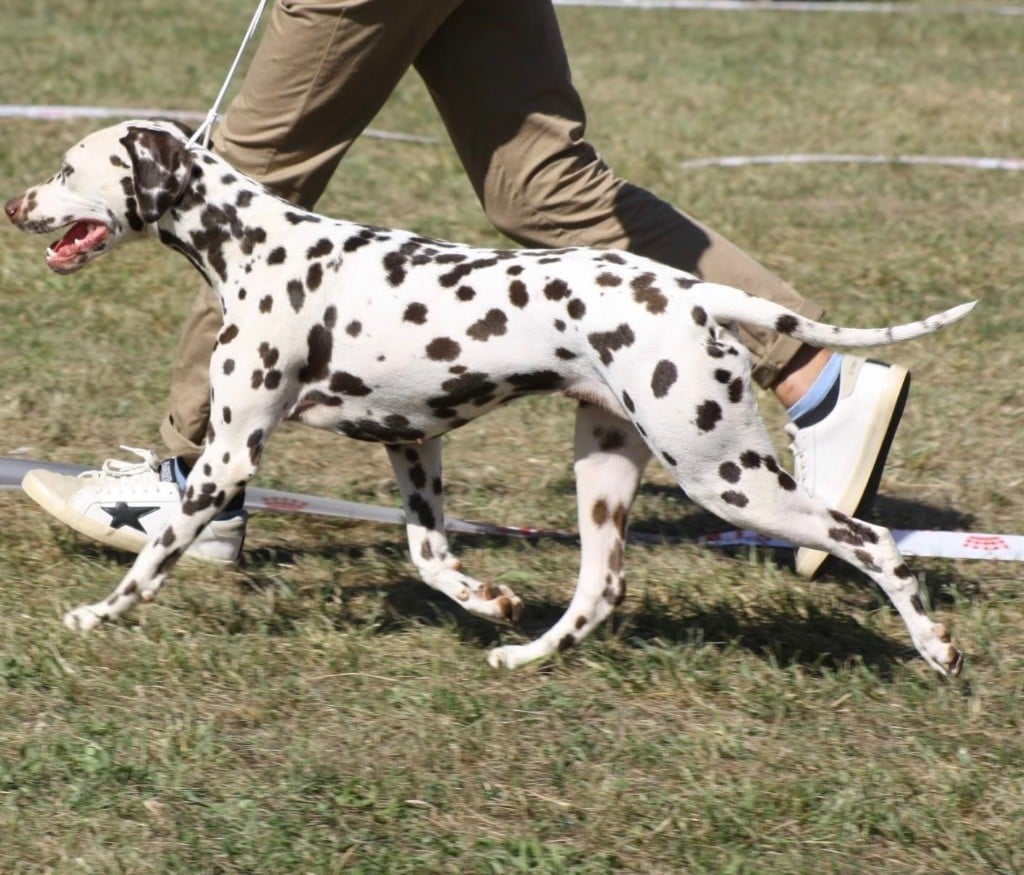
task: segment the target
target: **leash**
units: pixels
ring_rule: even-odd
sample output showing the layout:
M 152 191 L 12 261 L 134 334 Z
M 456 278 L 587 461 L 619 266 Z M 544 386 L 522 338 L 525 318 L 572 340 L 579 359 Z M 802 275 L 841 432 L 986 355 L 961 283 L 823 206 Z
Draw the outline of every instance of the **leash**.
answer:
M 252 39 L 261 19 L 268 0 L 260 0 L 221 88 L 203 122 L 188 141 L 187 145 L 191 147 L 198 143 L 204 148 L 208 148 L 211 129 L 219 117 L 219 108 L 233 79 L 245 51 Z
M 993 561 L 1024 561 L 1024 536 L 1019 535 L 923 530 L 895 530 L 891 532 L 901 552 L 908 556 Z M 405 526 L 405 515 L 400 509 L 286 491 L 249 487 L 246 491 L 245 507 L 251 511 L 306 514 L 325 517 Z M 767 537 L 750 530 L 734 530 L 689 538 L 630 532 L 627 539 L 633 543 L 656 545 L 676 542 L 723 548 L 754 547 L 793 549 L 793 545 L 783 540 Z M 500 525 L 445 517 L 445 528 L 452 532 L 472 535 L 570 541 L 578 540 L 578 536 L 571 532 L 530 527 Z M 84 466 L 0 457 L 0 491 L 20 489 L 21 480 L 28 471 L 41 468 L 74 477 L 85 470 Z

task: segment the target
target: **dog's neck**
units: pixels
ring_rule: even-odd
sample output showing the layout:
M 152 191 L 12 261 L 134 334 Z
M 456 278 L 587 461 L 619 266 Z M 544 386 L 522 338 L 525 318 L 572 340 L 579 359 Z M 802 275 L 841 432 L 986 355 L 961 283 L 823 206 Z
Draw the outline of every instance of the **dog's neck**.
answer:
M 205 150 L 197 150 L 197 160 L 192 172 L 191 182 L 178 203 L 157 220 L 154 229 L 161 242 L 184 255 L 203 276 L 212 287 L 219 290 L 224 286 L 240 279 L 241 266 L 251 262 L 267 244 L 265 227 L 286 212 L 305 215 L 303 211 L 273 194 L 257 182 L 237 172 L 222 159 Z

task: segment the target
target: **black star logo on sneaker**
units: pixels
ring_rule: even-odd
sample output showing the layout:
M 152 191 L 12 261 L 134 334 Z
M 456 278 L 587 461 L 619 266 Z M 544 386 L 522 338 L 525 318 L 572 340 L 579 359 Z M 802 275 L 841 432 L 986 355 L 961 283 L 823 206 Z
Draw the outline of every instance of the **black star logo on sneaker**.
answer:
M 110 527 L 117 529 L 127 526 L 144 534 L 148 534 L 140 521 L 142 517 L 160 509 L 158 507 L 132 506 L 122 501 L 111 507 L 101 507 L 110 517 Z

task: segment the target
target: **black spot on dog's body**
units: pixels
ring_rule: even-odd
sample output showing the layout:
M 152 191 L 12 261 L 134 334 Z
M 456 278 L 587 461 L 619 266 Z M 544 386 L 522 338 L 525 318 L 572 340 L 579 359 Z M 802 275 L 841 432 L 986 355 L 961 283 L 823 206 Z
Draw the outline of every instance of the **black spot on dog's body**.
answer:
M 661 398 L 665 397 L 678 378 L 678 372 L 675 364 L 668 360 L 662 359 L 656 366 L 652 375 L 651 386 L 655 398 Z
M 394 287 L 401 285 L 404 281 L 406 277 L 406 271 L 405 267 L 406 259 L 402 254 L 396 252 L 392 252 L 385 255 L 383 259 L 383 265 L 388 283 Z
M 484 317 L 476 322 L 467 329 L 467 335 L 477 341 L 484 342 L 493 336 L 501 336 L 507 332 L 507 317 L 504 312 L 495 308 L 491 308 Z
M 741 474 L 741 468 L 733 462 L 727 462 L 722 463 L 719 467 L 719 476 L 728 482 L 735 484 L 740 480 Z
M 320 287 L 323 277 L 323 267 L 318 261 L 309 266 L 306 278 L 306 285 L 309 291 L 315 291 Z
M 410 303 L 406 308 L 403 314 L 403 321 L 421 325 L 426 322 L 427 314 L 427 307 L 421 303 Z
M 699 430 L 703 432 L 708 432 L 714 429 L 722 417 L 722 409 L 720 405 L 713 400 L 707 400 L 697 407 L 697 414 L 696 423 Z
M 653 273 L 645 272 L 633 279 L 631 286 L 634 291 L 634 299 L 645 306 L 651 314 L 661 314 L 667 308 L 668 300 L 664 293 L 654 284 L 656 278 Z
M 612 362 L 615 352 L 634 343 L 635 335 L 628 324 L 622 323 L 612 332 L 596 332 L 588 335 L 588 341 L 598 354 L 603 364 L 607 366 Z
M 509 298 L 512 304 L 519 308 L 524 308 L 529 301 L 529 296 L 525 284 L 519 280 L 513 280 L 509 286 Z
M 479 406 L 492 400 L 498 387 L 485 372 L 468 372 L 442 382 L 441 387 L 444 394 L 429 397 L 426 402 L 437 417 L 444 418 L 457 417 L 456 408 L 471 403 Z
M 332 392 L 336 392 L 343 395 L 354 396 L 365 396 L 371 394 L 372 390 L 367 386 L 363 380 L 359 377 L 344 371 L 339 371 L 332 374 L 330 380 L 329 387 Z
M 334 248 L 334 244 L 329 238 L 321 238 L 313 245 L 307 249 L 306 256 L 310 260 L 324 257 L 330 254 Z
M 278 265 L 285 262 L 287 255 L 286 247 L 282 246 L 277 246 L 267 255 L 267 265 Z
M 449 272 L 441 275 L 438 280 L 441 286 L 448 288 L 458 285 L 466 276 L 475 270 L 491 267 L 499 263 L 497 258 L 492 257 L 490 258 L 481 258 L 470 261 L 463 261 L 459 263 Z M 441 256 L 436 260 L 441 263 Z
M 721 497 L 724 502 L 730 505 L 741 508 L 746 506 L 749 502 L 748 497 L 742 493 L 734 490 L 729 490 L 721 494 Z
M 563 299 L 571 294 L 568 286 L 562 279 L 556 279 L 548 282 L 544 288 L 544 296 L 550 300 L 555 301 Z
M 578 298 L 573 298 L 567 306 L 567 312 L 570 317 L 575 320 L 581 319 L 586 314 L 586 306 L 582 299 Z
M 455 341 L 450 338 L 444 337 L 438 337 L 431 341 L 426 347 L 426 353 L 428 358 L 434 361 L 453 361 L 458 357 L 461 351 L 460 345 Z
M 285 219 L 291 224 L 296 225 L 304 223 L 309 223 L 313 224 L 321 222 L 322 218 L 317 215 L 309 213 L 303 213 L 291 210 L 285 212 Z
M 307 336 L 308 355 L 306 364 L 300 369 L 297 376 L 301 383 L 306 383 L 326 379 L 329 372 L 329 365 L 333 349 L 333 338 L 330 330 L 320 323 L 311 327 Z
M 302 282 L 294 279 L 287 283 L 286 289 L 292 308 L 296 313 L 300 313 L 305 300 L 305 290 Z

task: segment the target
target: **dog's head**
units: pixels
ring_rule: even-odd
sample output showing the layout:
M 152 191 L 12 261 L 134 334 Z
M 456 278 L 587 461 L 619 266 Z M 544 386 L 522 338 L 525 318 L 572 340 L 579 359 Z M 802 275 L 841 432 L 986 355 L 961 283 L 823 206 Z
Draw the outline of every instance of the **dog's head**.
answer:
M 88 136 L 66 152 L 61 169 L 55 176 L 5 203 L 4 211 L 16 227 L 28 233 L 42 234 L 68 228 L 64 236 L 47 248 L 46 264 L 57 273 L 70 273 L 79 269 L 95 257 L 129 239 L 142 238 L 166 211 L 180 202 L 191 183 L 195 160 L 187 145 L 188 134 L 174 123 L 133 121 L 106 128 Z

